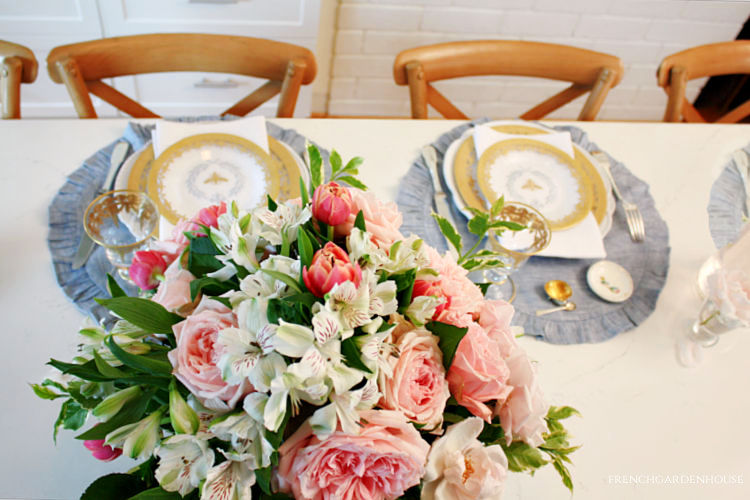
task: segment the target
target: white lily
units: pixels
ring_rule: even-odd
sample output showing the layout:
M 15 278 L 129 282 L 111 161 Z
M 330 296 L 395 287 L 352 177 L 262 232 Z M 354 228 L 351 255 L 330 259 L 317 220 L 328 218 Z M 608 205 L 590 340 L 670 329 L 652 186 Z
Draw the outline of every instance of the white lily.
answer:
M 166 408 L 162 408 L 143 419 L 137 422 L 120 427 L 107 434 L 105 438 L 105 444 L 115 447 L 122 447 L 124 454 L 132 458 L 148 458 L 154 450 L 161 436 L 160 422 L 162 415 Z
M 227 460 L 218 465 L 213 467 L 208 471 L 206 480 L 202 489 L 201 500 L 252 500 L 251 488 L 256 483 L 256 479 L 254 471 L 246 460 L 247 456 L 229 453 L 220 450 Z
M 170 492 L 178 492 L 182 497 L 194 490 L 207 475 L 208 471 L 213 465 L 215 458 L 214 453 L 207 441 L 188 434 L 178 434 L 165 439 L 157 449 L 155 454 L 159 459 L 159 465 L 155 472 L 155 477 L 163 489 Z

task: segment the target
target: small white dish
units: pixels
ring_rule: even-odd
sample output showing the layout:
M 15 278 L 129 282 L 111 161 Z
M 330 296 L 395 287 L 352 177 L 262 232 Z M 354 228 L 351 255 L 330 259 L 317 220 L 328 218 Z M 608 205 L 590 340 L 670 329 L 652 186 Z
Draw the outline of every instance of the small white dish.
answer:
M 633 280 L 629 272 L 621 266 L 611 261 L 605 260 L 601 260 L 590 266 L 587 272 L 587 283 L 591 290 L 598 296 L 606 301 L 618 303 L 628 300 L 632 295 L 634 288 Z

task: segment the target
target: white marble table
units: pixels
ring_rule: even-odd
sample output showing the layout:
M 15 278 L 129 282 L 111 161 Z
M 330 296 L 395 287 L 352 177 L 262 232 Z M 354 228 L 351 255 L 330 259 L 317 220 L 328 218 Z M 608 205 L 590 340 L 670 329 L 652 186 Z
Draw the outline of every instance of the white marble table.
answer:
M 750 498 L 750 435 L 747 430 L 750 396 L 746 389 L 750 376 L 750 332 L 736 332 L 721 341 L 709 361 L 692 370 L 680 367 L 675 359 L 674 337 L 689 325 L 700 303 L 692 287 L 698 266 L 713 250 L 706 211 L 710 186 L 733 151 L 750 142 L 750 126 L 617 123 L 576 123 L 598 144 L 650 185 L 652 194 L 670 230 L 671 256 L 670 273 L 654 314 L 638 328 L 598 345 L 554 346 L 528 339 L 522 342 L 537 361 L 545 393 L 552 404 L 569 404 L 581 410 L 584 418 L 567 421 L 582 449 L 573 455 L 574 499 L 657 499 Z M 47 207 L 66 176 L 98 148 L 120 136 L 128 120 L 24 120 L 0 122 L 0 283 L 0 316 L 4 321 L 0 365 L 3 369 L 0 426 L 4 435 L 0 467 L 0 498 L 73 499 L 98 475 L 130 468 L 126 458 L 107 465 L 96 462 L 69 431 L 62 431 L 54 447 L 51 428 L 59 405 L 37 399 L 26 383 L 40 381 L 48 374 L 48 357 L 69 358 L 82 316 L 57 286 L 47 246 Z M 421 147 L 460 122 L 444 121 L 342 120 L 287 120 L 273 120 L 281 126 L 295 129 L 325 147 L 337 149 L 344 157 L 363 156 L 362 178 L 380 196 L 394 200 L 400 180 Z M 550 466 L 532 478 L 511 473 L 504 499 L 564 499 L 570 497 Z M 720 484 L 734 480 L 743 484 Z

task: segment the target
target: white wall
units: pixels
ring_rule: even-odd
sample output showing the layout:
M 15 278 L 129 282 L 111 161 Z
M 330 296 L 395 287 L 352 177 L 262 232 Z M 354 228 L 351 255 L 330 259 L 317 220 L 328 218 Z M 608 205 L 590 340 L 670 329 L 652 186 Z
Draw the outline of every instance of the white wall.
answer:
M 661 120 L 666 102 L 663 90 L 656 85 L 655 72 L 662 57 L 691 46 L 734 39 L 750 13 L 750 2 L 731 1 L 534 0 L 339 0 L 327 110 L 330 115 L 409 116 L 408 89 L 394 85 L 392 77 L 392 64 L 396 54 L 406 48 L 440 42 L 477 39 L 533 40 L 573 45 L 616 55 L 624 61 L 626 71 L 622 82 L 610 92 L 598 118 L 614 120 Z M 516 116 L 566 86 L 558 83 L 522 78 L 498 77 L 479 77 L 437 83 L 436 87 L 471 117 L 507 118 Z M 550 116 L 554 118 L 573 118 L 578 115 L 582 97 Z M 705 81 L 696 79 L 689 84 L 688 97 L 694 98 Z

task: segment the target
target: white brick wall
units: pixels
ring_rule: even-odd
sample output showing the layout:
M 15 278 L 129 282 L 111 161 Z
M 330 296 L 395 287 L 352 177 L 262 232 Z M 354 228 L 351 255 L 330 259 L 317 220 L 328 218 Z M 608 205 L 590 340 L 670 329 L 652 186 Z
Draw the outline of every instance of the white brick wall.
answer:
M 397 53 L 407 48 L 440 42 L 479 39 L 533 40 L 572 45 L 617 55 L 623 60 L 626 70 L 624 79 L 610 94 L 599 115 L 600 120 L 660 120 L 666 103 L 664 92 L 656 86 L 655 72 L 662 57 L 695 45 L 734 39 L 750 13 L 750 1 L 528 0 L 339 0 L 327 113 L 334 115 L 409 116 L 408 89 L 394 85 L 392 78 L 392 63 Z M 563 87 L 559 82 L 507 77 L 477 77 L 436 83 L 436 87 L 471 117 L 507 118 L 516 116 Z M 575 118 L 580 110 L 582 97 L 550 116 L 554 118 Z M 694 98 L 706 80 L 689 82 L 688 95 Z M 430 116 L 440 116 L 433 109 Z

